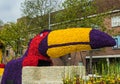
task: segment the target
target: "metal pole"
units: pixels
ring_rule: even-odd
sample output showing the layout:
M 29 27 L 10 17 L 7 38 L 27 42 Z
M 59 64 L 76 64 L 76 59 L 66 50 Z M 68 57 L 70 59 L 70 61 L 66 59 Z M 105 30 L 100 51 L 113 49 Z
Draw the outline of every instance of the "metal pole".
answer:
M 109 71 L 110 67 L 109 69 L 110 62 L 109 58 L 106 58 L 108 69 L 108 73 L 109 75 Z
M 50 14 L 50 10 L 49 12 L 49 17 L 48 15 L 49 19 L 48 25 L 49 31 L 51 29 L 50 26 L 50 18 L 51 20 Z
M 90 55 L 90 74 L 92 74 L 92 51 L 93 53 L 92 49 L 89 53 Z
M 51 29 L 50 26 L 51 16 L 50 12 L 51 14 L 51 0 L 50 0 L 49 4 L 49 8 L 50 6 L 48 17 L 49 18 L 48 22 L 49 20 L 48 25 L 48 29 L 50 30 Z

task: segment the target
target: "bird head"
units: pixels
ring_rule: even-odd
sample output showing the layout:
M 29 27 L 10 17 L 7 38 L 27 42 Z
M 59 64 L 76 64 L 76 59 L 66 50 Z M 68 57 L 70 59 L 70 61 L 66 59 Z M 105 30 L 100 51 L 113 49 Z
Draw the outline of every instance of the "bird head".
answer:
M 95 29 L 89 28 L 70 28 L 66 29 L 63 29 L 51 31 L 48 32 L 48 31 L 40 33 L 39 37 L 43 39 L 40 41 L 38 49 L 40 53 L 44 56 L 53 57 L 59 57 L 73 52 L 86 50 L 90 50 L 100 48 L 107 47 L 111 47 L 115 45 L 116 45 L 116 43 L 114 39 L 109 35 L 101 31 Z

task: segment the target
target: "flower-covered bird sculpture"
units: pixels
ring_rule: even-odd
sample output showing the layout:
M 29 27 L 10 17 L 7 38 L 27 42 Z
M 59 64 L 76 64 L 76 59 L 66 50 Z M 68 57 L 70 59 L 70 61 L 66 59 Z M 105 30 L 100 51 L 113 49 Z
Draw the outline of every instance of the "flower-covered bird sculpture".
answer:
M 70 29 L 65 29 L 50 31 L 44 31 L 34 37 L 29 43 L 29 44 L 28 48 L 26 52 L 21 58 L 8 62 L 6 66 L 5 65 L 5 70 L 3 75 L 2 78 L 2 83 L 0 84 L 21 84 L 22 71 L 22 67 L 27 66 L 49 66 L 53 65 L 52 62 L 51 57 L 59 57 L 69 53 L 75 52 L 77 51 L 88 50 L 105 47 L 110 47 L 115 45 L 116 44 L 114 39 L 112 37 L 105 33 L 98 30 L 97 30 L 90 28 L 68 28 Z

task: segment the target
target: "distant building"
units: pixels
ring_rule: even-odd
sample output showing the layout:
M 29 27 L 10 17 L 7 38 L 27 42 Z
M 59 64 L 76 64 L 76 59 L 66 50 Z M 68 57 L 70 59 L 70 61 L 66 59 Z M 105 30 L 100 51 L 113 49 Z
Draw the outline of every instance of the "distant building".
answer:
M 91 0 L 94 1 L 98 2 L 96 4 L 99 8 L 99 13 L 104 13 L 108 10 L 110 10 L 107 14 L 106 18 L 104 19 L 104 23 L 107 29 L 106 33 L 107 32 L 109 32 L 110 35 L 113 36 L 113 37 L 116 41 L 116 45 L 112 47 L 102 48 L 104 49 L 98 49 L 90 51 L 88 51 L 76 52 L 66 56 L 59 58 L 53 59 L 54 64 L 57 65 L 85 65 L 86 67 L 87 72 L 90 73 L 90 65 L 91 67 L 90 63 L 91 55 L 92 57 L 92 65 L 98 66 L 97 65 L 98 63 L 104 61 L 106 63 L 113 63 L 114 60 L 116 60 L 116 62 L 120 62 L 120 4 L 119 6 L 120 2 L 119 0 Z M 98 27 L 97 29 L 99 29 Z

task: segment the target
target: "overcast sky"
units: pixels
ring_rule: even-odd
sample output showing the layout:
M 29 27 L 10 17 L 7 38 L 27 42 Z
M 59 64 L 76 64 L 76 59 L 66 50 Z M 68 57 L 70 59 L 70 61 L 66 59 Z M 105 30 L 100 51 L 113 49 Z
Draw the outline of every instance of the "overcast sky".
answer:
M 16 22 L 17 18 L 21 17 L 21 12 L 20 7 L 21 9 L 21 3 L 25 1 L 23 0 L 0 0 L 0 21 L 1 19 L 4 23 L 9 22 Z
M 21 7 L 21 3 L 22 3 L 26 0 L 0 0 L 0 21 L 1 19 L 4 23 L 11 22 L 16 22 L 18 18 L 20 18 L 22 16 Z M 61 0 L 57 0 L 60 1 L 61 1 Z M 62 0 L 63 1 L 65 0 Z

